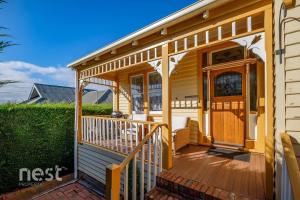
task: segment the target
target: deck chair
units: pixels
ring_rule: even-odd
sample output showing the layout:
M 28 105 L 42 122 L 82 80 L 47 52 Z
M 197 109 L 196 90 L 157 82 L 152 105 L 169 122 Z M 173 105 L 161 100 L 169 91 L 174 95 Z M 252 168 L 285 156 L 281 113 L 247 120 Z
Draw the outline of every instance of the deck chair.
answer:
M 136 140 L 136 136 L 138 133 L 138 138 L 140 141 L 142 137 L 141 134 L 142 131 L 141 130 L 142 126 L 141 125 L 136 123 L 132 123 L 132 125 L 131 127 L 127 126 L 126 130 L 127 138 L 132 134 L 134 142 Z M 128 119 L 132 120 L 143 121 L 147 121 L 148 117 L 147 114 L 134 114 L 130 115 Z M 125 132 L 123 132 L 123 139 L 125 139 L 126 135 L 125 136 Z
M 190 142 L 190 129 L 188 126 L 188 124 L 189 118 L 184 116 L 172 116 L 172 146 L 173 154 L 175 154 L 177 150 L 189 144 Z

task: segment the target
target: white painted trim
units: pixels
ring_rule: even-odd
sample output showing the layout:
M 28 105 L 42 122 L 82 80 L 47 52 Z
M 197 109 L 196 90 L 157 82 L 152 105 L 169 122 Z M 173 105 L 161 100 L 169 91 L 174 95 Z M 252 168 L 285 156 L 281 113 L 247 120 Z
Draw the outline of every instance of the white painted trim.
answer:
M 180 53 L 169 57 L 169 77 L 170 77 L 176 66 L 182 59 L 187 53 L 188 52 L 182 52 L 184 53 Z M 172 60 L 173 59 L 175 60 Z
M 189 18 L 197 15 L 209 8 L 211 9 L 212 8 L 226 3 L 230 1 L 231 0 L 224 0 L 220 1 L 214 0 L 205 0 L 201 1 L 198 1 L 195 3 L 172 14 L 153 23 L 143 28 L 124 37 L 116 41 L 85 56 L 80 58 L 69 64 L 66 66 L 70 67 L 74 66 L 94 57 L 99 56 L 98 54 L 102 54 L 110 51 L 131 42 L 132 40 L 136 40 L 142 37 L 144 37 L 153 33 L 156 31 L 160 31 L 162 27 L 167 28 L 167 27 L 185 20 Z
M 157 71 L 161 76 L 162 77 L 163 77 L 162 70 L 162 59 L 157 59 L 159 60 L 156 60 L 148 62 L 148 64 L 152 66 L 156 72 Z

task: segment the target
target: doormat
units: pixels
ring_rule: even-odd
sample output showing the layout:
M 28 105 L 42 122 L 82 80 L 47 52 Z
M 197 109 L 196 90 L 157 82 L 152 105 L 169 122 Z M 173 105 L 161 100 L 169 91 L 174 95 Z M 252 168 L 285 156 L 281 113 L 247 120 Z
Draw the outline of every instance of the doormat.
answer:
M 250 161 L 250 153 L 241 151 L 228 149 L 220 148 L 212 148 L 208 149 L 208 155 L 212 155 L 216 156 L 225 157 L 231 159 L 243 161 L 248 162 Z

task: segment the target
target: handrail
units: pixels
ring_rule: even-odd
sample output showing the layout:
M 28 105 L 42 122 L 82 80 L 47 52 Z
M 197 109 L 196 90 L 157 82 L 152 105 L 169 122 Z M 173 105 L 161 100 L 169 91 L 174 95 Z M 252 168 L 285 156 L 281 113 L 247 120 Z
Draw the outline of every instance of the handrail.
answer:
M 144 138 L 134 150 L 135 151 L 132 151 L 120 165 L 120 170 L 122 171 L 125 167 L 134 157 L 141 149 L 142 151 L 142 149 L 145 144 L 153 135 L 158 127 L 168 126 L 166 125 L 168 124 L 156 124 L 151 130 Z
M 167 124 L 161 123 L 156 123 L 151 129 L 143 138 L 142 140 L 125 159 L 120 164 L 116 164 L 112 163 L 106 167 L 106 199 L 111 199 L 115 200 L 120 199 L 121 186 L 121 182 L 123 181 L 123 190 L 124 188 L 123 198 L 127 200 L 129 195 L 128 193 L 129 181 L 128 176 L 129 166 L 132 161 L 132 177 L 131 181 L 132 193 L 130 194 L 132 199 L 135 199 L 139 196 L 140 199 L 144 199 L 144 187 L 147 186 L 146 190 L 149 192 L 156 183 L 156 175 L 162 171 L 162 132 L 161 128 L 164 127 L 168 128 Z M 147 169 L 144 168 L 145 157 L 144 157 L 146 142 L 148 142 L 147 147 L 148 151 L 147 153 L 148 157 L 147 164 Z M 137 178 L 137 174 L 138 166 L 140 166 L 140 177 L 139 189 L 140 193 L 138 195 L 137 188 L 138 183 Z M 139 160 L 140 164 L 137 163 L 139 153 L 141 153 Z M 148 171 L 147 172 L 147 176 L 144 176 L 144 170 Z M 148 179 L 144 185 L 144 178 Z M 153 169 L 153 174 L 150 173 Z M 151 161 L 153 155 L 153 162 Z M 153 147 L 153 153 L 151 148 Z M 122 181 L 122 176 L 124 176 Z
M 105 119 L 113 121 L 131 122 L 132 123 L 142 123 L 146 124 L 155 125 L 161 124 L 162 123 L 156 122 L 146 121 L 138 120 L 134 120 L 119 118 L 112 118 L 108 116 L 107 117 L 105 116 L 89 115 L 85 115 L 81 117 L 84 118 L 90 118 Z
M 296 157 L 292 142 L 290 137 L 287 133 L 283 133 L 282 132 L 281 137 L 283 148 L 283 150 L 287 167 L 288 174 L 290 182 L 292 189 L 294 199 L 300 199 L 300 192 L 299 188 L 300 184 L 300 173 L 299 168 Z

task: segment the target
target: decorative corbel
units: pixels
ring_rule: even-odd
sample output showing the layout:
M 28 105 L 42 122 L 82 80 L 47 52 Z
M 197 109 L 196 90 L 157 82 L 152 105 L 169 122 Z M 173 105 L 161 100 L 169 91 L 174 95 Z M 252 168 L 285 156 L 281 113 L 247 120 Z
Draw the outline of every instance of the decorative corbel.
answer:
M 176 66 L 182 59 L 187 53 L 188 52 L 182 52 L 184 53 L 180 53 L 169 57 L 169 76 L 171 76 L 171 75 L 174 70 Z
M 266 63 L 266 59 L 265 44 L 265 33 L 263 32 L 261 33 L 259 33 L 243 37 L 231 40 L 233 42 L 240 44 L 240 45 L 245 47 L 249 50 L 252 50 L 253 53 L 257 55 Z
M 160 59 L 156 60 L 150 61 L 147 63 L 150 64 L 161 76 L 162 78 L 162 60 Z
M 82 79 L 79 81 L 79 91 L 83 91 L 84 89 L 89 83 L 85 81 Z

